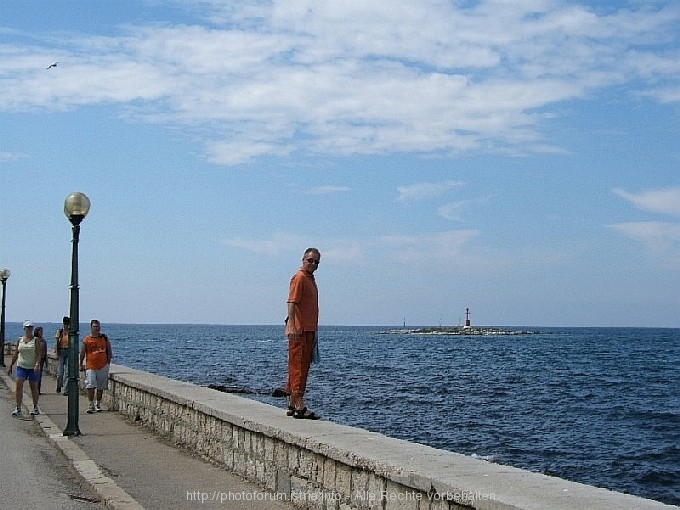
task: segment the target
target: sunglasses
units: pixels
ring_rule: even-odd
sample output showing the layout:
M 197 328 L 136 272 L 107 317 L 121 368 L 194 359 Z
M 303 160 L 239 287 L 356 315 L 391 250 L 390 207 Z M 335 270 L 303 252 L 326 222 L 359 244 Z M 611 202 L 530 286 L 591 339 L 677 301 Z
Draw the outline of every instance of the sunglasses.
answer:
M 317 265 L 321 262 L 320 261 L 319 259 L 307 258 L 309 259 L 305 259 L 306 262 L 311 263 Z

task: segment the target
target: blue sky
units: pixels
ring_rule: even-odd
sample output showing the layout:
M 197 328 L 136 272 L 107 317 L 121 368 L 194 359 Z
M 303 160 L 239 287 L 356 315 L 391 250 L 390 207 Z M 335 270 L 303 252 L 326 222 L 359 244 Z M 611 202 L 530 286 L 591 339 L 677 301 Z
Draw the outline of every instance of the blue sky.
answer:
M 59 321 L 69 308 L 71 227 L 63 212 L 63 200 L 72 191 L 86 192 L 93 206 L 82 224 L 80 247 L 81 320 L 141 323 L 278 324 L 284 319 L 288 281 L 307 246 L 318 246 L 323 258 L 317 274 L 324 325 L 457 325 L 469 305 L 475 325 L 680 327 L 680 6 L 676 2 L 368 0 L 335 2 L 303 1 L 17 1 L 0 2 L 0 266 L 12 271 L 7 286 L 7 320 Z

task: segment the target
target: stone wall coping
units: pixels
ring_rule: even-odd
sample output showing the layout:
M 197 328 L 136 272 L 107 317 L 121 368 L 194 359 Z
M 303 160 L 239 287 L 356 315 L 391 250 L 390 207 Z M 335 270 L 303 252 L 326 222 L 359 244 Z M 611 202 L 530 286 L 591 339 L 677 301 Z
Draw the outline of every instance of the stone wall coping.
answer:
M 296 420 L 286 416 L 283 408 L 279 408 L 243 397 L 117 365 L 111 365 L 110 378 L 115 381 L 188 407 L 250 431 L 280 440 L 352 467 L 376 473 L 395 483 L 426 493 L 474 495 L 474 509 L 487 510 L 571 510 L 575 509 L 620 510 L 626 509 L 653 510 L 676 508 L 658 502 L 495 463 L 403 440 L 388 437 L 382 434 L 327 421 Z

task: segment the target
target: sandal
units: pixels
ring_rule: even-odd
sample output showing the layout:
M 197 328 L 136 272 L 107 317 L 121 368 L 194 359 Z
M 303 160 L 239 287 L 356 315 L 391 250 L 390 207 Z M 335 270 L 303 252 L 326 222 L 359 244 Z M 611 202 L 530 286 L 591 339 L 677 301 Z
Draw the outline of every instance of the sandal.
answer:
M 286 414 L 288 416 L 294 416 L 295 412 L 295 408 L 291 405 L 289 405 Z
M 314 412 L 308 411 L 306 407 L 302 408 L 304 409 L 296 410 L 294 412 L 294 418 L 299 419 L 305 419 L 316 420 L 320 419 L 320 416 L 315 414 Z

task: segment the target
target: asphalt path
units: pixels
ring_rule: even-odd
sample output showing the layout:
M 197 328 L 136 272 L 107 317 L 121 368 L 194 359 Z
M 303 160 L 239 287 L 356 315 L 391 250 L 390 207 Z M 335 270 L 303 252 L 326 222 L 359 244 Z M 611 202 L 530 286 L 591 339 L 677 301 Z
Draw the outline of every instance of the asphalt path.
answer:
M 295 507 L 288 501 L 283 501 L 252 483 L 224 469 L 180 449 L 140 426 L 127 421 L 122 416 L 104 407 L 102 412 L 87 414 L 87 397 L 79 395 L 79 435 L 68 438 L 62 435 L 67 423 L 67 398 L 56 392 L 55 378 L 45 373 L 39 404 L 43 415 L 32 418 L 25 404 L 31 403 L 25 385 L 23 418 L 13 418 L 10 412 L 14 409 L 13 382 L 4 372 L 0 377 L 0 510 L 7 508 L 43 508 L 51 510 L 109 508 L 116 510 L 203 510 L 228 508 L 232 510 L 290 510 Z
M 29 414 L 25 406 L 23 416 L 19 418 L 10 415 L 15 406 L 13 395 L 4 384 L 0 385 L 0 508 L 38 508 L 54 510 L 88 510 L 105 508 L 98 497 L 80 485 L 80 479 L 72 471 L 66 458 L 48 442 L 38 425 Z M 3 366 L 0 370 L 7 370 Z

